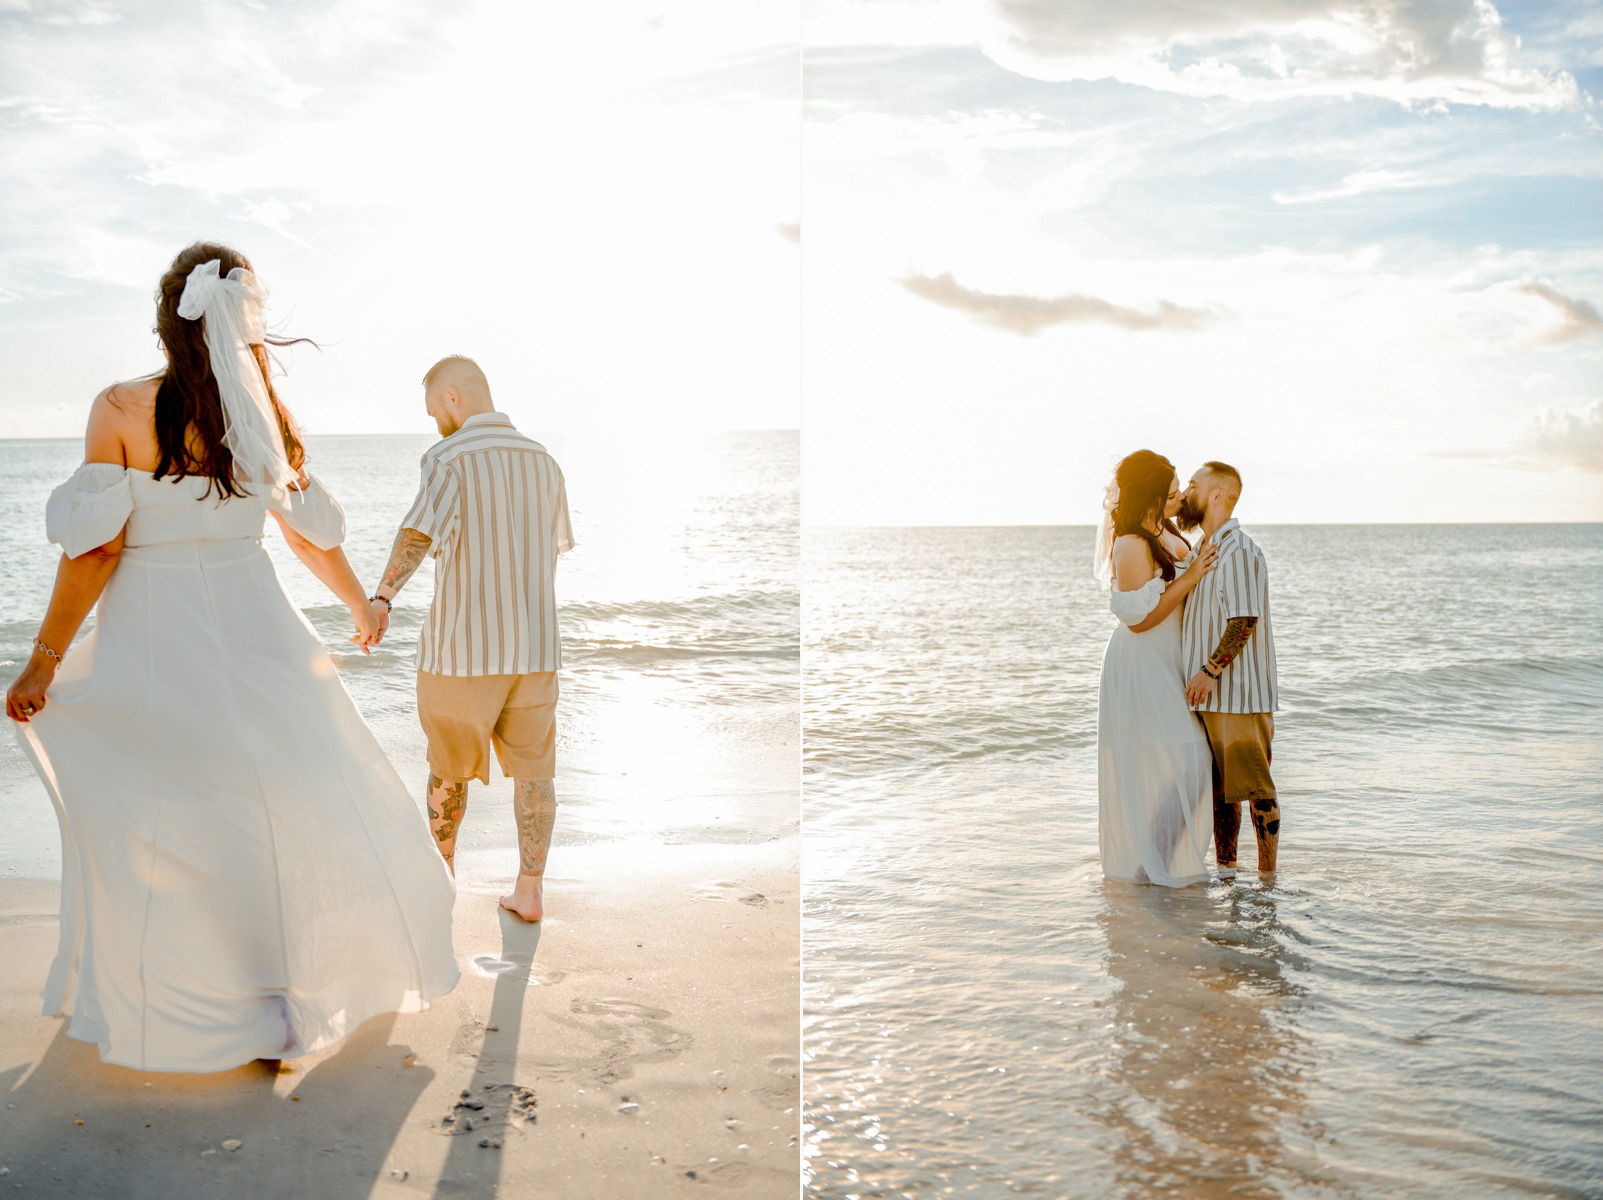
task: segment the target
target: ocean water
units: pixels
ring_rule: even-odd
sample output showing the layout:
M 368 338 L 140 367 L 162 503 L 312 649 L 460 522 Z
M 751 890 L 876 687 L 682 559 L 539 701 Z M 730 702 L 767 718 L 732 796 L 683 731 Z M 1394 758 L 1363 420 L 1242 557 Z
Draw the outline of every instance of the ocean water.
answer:
M 675 435 L 547 435 L 533 429 L 565 470 L 577 546 L 558 563 L 558 596 L 563 643 L 557 784 L 561 803 L 552 861 L 556 870 L 562 844 L 630 841 L 666 845 L 759 842 L 794 834 L 798 826 L 799 566 L 799 439 L 794 430 Z M 369 657 L 347 644 L 349 613 L 291 556 L 271 520 L 265 540 L 287 589 L 331 649 L 352 696 L 420 801 L 427 774 L 415 714 L 414 648 L 432 590 L 432 560 L 403 589 L 384 643 Z M 27 655 L 47 601 L 60 552 L 44 538 L 44 505 L 49 492 L 81 461 L 81 441 L 0 441 L 0 680 L 9 682 Z M 364 583 L 375 584 L 418 485 L 418 458 L 434 436 L 310 437 L 310 465 L 346 508 L 348 555 Z M 0 875 L 49 879 L 59 874 L 59 838 L 48 800 L 12 737 L 0 737 Z M 458 864 L 481 858 L 516 866 L 509 787 L 492 768 L 492 787 L 472 789 Z
M 1255 527 L 1269 560 L 1282 694 L 1274 763 L 1284 820 L 1277 877 L 1259 881 L 1249 831 L 1239 878 L 1176 891 L 1104 882 L 1096 856 L 1096 677 L 1113 619 L 1088 569 L 1093 533 L 1087 528 L 822 530 L 804 536 L 805 1082 L 808 1195 L 833 1198 L 969 1196 L 1263 1198 L 1603 1197 L 1603 526 Z

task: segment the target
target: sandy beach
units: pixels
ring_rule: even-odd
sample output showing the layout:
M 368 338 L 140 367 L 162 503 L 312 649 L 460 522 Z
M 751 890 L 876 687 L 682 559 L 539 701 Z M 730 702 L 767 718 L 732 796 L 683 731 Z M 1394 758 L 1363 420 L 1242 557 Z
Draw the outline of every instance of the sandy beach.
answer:
M 453 927 L 462 983 L 424 1013 L 373 1020 L 335 1049 L 272 1067 L 259 1062 L 215 1075 L 149 1074 L 101 1064 L 95 1048 L 65 1037 L 63 1021 L 40 1016 L 37 994 L 57 941 L 56 884 L 13 879 L 0 882 L 7 969 L 0 978 L 0 1193 L 39 1197 L 250 1197 L 561 1196 L 566 1198 L 694 1195 L 710 1185 L 723 1195 L 794 1197 L 798 1178 L 798 909 L 795 836 L 753 845 L 596 844 L 556 850 L 547 884 L 548 918 L 532 927 L 499 911 L 493 856 L 465 860 Z

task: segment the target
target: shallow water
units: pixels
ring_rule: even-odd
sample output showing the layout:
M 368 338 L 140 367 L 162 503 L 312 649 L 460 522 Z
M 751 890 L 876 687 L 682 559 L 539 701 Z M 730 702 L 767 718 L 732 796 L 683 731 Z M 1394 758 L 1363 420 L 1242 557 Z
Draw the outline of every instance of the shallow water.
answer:
M 559 560 L 558 591 L 563 647 L 558 753 L 559 824 L 555 845 L 636 839 L 663 844 L 763 841 L 794 831 L 797 823 L 799 560 L 799 439 L 793 430 L 671 436 L 542 434 L 533 430 L 565 470 L 577 548 Z M 415 647 L 432 589 L 432 561 L 425 564 L 401 594 L 385 642 L 369 657 L 345 643 L 350 617 L 291 555 L 270 521 L 265 541 L 288 591 L 332 650 L 351 695 L 419 799 L 425 779 L 422 738 L 415 719 Z M 81 461 L 81 442 L 0 442 L 0 557 L 8 566 L 0 598 L 0 681 L 9 681 L 26 655 L 43 613 L 60 552 L 44 536 L 44 499 Z M 341 501 L 348 516 L 347 553 L 363 581 L 376 581 L 418 485 L 418 456 L 434 437 L 310 437 L 310 466 Z M 0 737 L 0 796 L 9 812 L 0 829 L 0 875 L 49 878 L 59 873 L 58 834 L 45 793 L 10 735 Z M 470 803 L 461 852 L 506 854 L 515 843 L 507 786 L 492 770 L 492 788 Z
M 1095 681 L 1111 619 L 1088 571 L 1090 529 L 815 531 L 805 538 L 806 1013 L 809 1194 L 824 1198 L 965 1195 L 1247 1197 L 1603 1196 L 1603 653 L 1603 526 L 1556 527 L 1273 527 L 1251 530 L 1269 555 L 1283 697 L 1274 758 L 1284 818 L 1279 876 L 1167 890 L 1104 882 L 1096 855 Z

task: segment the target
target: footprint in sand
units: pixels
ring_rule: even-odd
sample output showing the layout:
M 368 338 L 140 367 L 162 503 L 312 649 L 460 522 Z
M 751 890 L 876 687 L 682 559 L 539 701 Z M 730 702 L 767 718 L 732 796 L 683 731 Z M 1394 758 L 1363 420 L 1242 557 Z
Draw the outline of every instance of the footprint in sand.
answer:
M 762 893 L 745 890 L 745 886 L 735 881 L 725 880 L 707 881 L 695 887 L 692 891 L 693 897 L 704 900 L 735 901 L 754 907 L 765 907 L 782 901 Z
M 435 1124 L 435 1131 L 448 1137 L 469 1134 L 499 1139 L 508 1131 L 537 1123 L 537 1097 L 532 1089 L 513 1083 L 491 1083 L 482 1085 L 479 1090 L 463 1089 L 450 1111 Z
M 520 956 L 503 957 L 491 955 L 478 955 L 472 961 L 473 970 L 483 977 L 497 979 L 504 977 L 521 975 L 520 981 L 531 987 L 558 984 L 567 976 L 565 971 L 543 967 L 536 969 L 531 960 Z
M 764 1106 L 782 1111 L 796 1107 L 799 1103 L 799 1075 L 797 1058 L 787 1055 L 775 1055 L 766 1060 L 766 1068 L 776 1078 L 754 1090 L 756 1097 Z
M 578 1032 L 595 1043 L 594 1052 L 570 1057 L 534 1058 L 532 1065 L 541 1076 L 559 1078 L 587 1075 L 606 1085 L 629 1078 L 637 1065 L 666 1061 L 684 1052 L 694 1043 L 691 1035 L 669 1025 L 670 1011 L 616 998 L 587 999 L 575 998 L 570 1004 L 568 1014 L 552 1014 L 549 1020 Z
M 747 1164 L 735 1162 L 700 1164 L 693 1166 L 680 1168 L 681 1174 L 687 1179 L 696 1183 L 725 1187 L 740 1187 L 749 1182 L 753 1174 L 752 1168 Z

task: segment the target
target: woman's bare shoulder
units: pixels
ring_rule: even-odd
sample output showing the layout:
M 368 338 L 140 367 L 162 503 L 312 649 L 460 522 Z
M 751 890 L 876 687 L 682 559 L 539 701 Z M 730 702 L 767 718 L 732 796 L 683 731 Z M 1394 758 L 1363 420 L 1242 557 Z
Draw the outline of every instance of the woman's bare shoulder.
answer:
M 159 375 L 134 380 L 114 383 L 106 388 L 96 397 L 95 408 L 106 408 L 109 413 L 147 421 L 153 418 L 157 394 L 161 380 Z
M 154 424 L 156 394 L 160 381 L 158 377 L 112 384 L 97 395 L 90 409 L 86 432 L 86 461 L 122 462 L 126 465 L 145 467 L 155 445 Z

